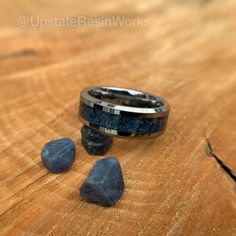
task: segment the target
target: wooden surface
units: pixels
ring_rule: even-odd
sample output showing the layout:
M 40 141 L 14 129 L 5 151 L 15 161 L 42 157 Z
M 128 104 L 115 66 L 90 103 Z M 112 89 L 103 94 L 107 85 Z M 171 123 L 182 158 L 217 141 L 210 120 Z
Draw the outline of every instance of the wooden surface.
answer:
M 236 235 L 236 194 L 234 176 L 236 169 L 236 66 L 236 2 L 232 0 L 223 1 L 193 0 L 164 1 L 158 0 L 74 1 L 62 0 L 58 1 L 0 0 L 0 7 L 0 186 L 0 235 L 8 235 L 174 235 Z M 156 139 L 143 141 L 116 140 L 107 156 L 115 156 L 119 158 L 123 170 L 126 187 L 123 197 L 114 207 L 106 208 L 84 202 L 80 198 L 78 190 L 97 158 L 87 154 L 80 144 L 81 135 L 77 112 L 80 90 L 91 85 L 109 85 L 129 87 L 148 91 L 159 95 L 167 99 L 171 105 L 172 109 L 166 134 Z M 20 15 L 38 17 L 75 17 L 81 15 L 89 16 L 94 18 L 103 16 L 108 17 L 115 16 L 138 17 L 151 20 L 151 27 L 97 27 L 47 28 L 41 29 L 29 27 L 22 28 L 16 25 L 16 18 Z M 40 154 L 41 149 L 46 142 L 66 135 L 77 142 L 78 155 L 72 168 L 69 172 L 57 175 L 48 173 L 41 163 Z

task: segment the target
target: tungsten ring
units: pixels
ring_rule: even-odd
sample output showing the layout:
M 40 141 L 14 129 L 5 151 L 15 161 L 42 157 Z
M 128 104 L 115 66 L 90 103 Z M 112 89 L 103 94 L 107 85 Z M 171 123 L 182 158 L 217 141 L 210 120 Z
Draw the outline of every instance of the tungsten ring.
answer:
M 104 134 L 117 137 L 138 138 L 148 138 L 157 136 L 164 133 L 167 125 L 168 116 L 170 109 L 169 103 L 163 99 L 157 96 L 141 91 L 131 89 L 105 86 L 98 86 L 96 87 L 89 87 L 83 90 L 80 95 L 80 100 L 79 117 L 83 124 L 92 128 Z

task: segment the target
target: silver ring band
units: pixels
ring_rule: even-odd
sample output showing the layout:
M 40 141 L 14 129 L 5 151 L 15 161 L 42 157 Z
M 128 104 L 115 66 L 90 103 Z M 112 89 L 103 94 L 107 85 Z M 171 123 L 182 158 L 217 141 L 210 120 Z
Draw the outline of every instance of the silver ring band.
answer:
M 99 86 L 97 87 L 90 87 L 83 90 L 80 95 L 80 104 L 79 117 L 84 124 L 105 134 L 120 137 L 145 138 L 153 137 L 164 133 L 167 123 L 170 106 L 164 99 L 146 92 L 136 90 L 116 87 Z

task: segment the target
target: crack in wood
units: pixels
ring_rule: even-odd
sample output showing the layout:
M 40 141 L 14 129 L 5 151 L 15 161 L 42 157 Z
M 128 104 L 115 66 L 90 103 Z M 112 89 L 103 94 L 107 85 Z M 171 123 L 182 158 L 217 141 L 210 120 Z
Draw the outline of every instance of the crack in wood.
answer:
M 236 182 L 236 176 L 233 171 L 233 170 L 230 169 L 219 157 L 216 153 L 215 149 L 212 146 L 208 138 L 205 137 L 206 141 L 206 150 L 205 148 L 206 153 L 209 157 L 213 157 L 218 164 L 222 169 L 230 178 Z
M 35 50 L 31 49 L 24 49 L 20 51 L 19 51 L 6 55 L 0 55 L 0 59 L 14 58 L 21 57 L 27 57 L 36 56 L 37 54 Z

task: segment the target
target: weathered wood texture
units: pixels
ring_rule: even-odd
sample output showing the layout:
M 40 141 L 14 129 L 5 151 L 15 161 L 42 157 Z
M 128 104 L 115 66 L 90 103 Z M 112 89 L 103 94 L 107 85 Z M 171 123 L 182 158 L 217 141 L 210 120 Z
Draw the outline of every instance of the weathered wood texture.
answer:
M 214 157 L 206 156 L 206 136 L 217 155 L 234 173 L 236 170 L 236 111 L 235 107 L 236 97 L 236 2 L 232 0 L 198 1 L 181 0 L 177 1 L 144 0 L 110 1 L 61 1 L 0 0 L 0 7 L 0 154 L 0 221 L 1 235 L 107 235 L 236 235 L 236 202 L 235 181 L 220 166 Z M 100 84 L 129 87 L 149 91 L 164 97 L 170 102 L 172 109 L 166 134 L 156 139 L 143 141 L 116 140 L 108 155 L 118 157 L 122 165 L 126 185 L 126 189 L 121 201 L 111 208 L 104 208 L 84 202 L 80 199 L 78 189 L 97 158 L 88 155 L 80 144 L 80 123 L 77 118 L 77 111 L 80 91 L 87 86 Z M 38 29 L 30 27 L 23 28 L 17 27 L 16 20 L 19 15 L 38 17 L 74 17 L 81 15 L 95 17 L 119 15 L 130 17 L 139 17 L 151 20 L 151 27 L 91 27 Z M 42 165 L 40 158 L 40 151 L 45 142 L 64 136 L 69 136 L 77 142 L 78 154 L 71 171 L 57 175 L 49 173 Z

